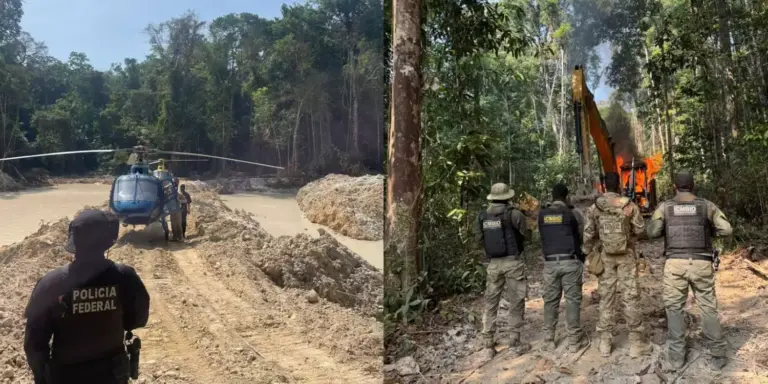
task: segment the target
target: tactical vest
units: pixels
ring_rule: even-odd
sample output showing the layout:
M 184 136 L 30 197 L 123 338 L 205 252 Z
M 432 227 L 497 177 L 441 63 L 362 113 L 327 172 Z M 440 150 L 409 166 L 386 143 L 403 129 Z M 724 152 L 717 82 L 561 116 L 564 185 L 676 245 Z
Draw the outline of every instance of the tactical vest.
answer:
M 712 233 L 708 216 L 706 200 L 697 198 L 689 202 L 672 201 L 667 204 L 665 211 L 665 254 L 680 254 L 703 253 L 711 254 L 713 250 L 711 240 Z
M 617 196 L 604 196 L 597 199 L 595 205 L 598 210 L 597 225 L 598 232 L 602 246 L 603 252 L 608 255 L 623 255 L 627 254 L 630 243 L 631 219 L 625 211 L 630 202 L 629 198 Z
M 573 227 L 577 226 L 576 219 L 572 211 L 568 208 L 564 206 L 550 206 L 540 210 L 538 218 L 538 226 L 541 238 L 542 246 L 542 251 L 545 257 L 553 255 L 573 255 L 577 254 L 579 246 L 578 239 L 578 233 L 574 233 Z
M 123 310 L 122 299 L 126 292 L 121 292 L 123 276 L 117 266 L 111 266 L 94 278 L 60 296 L 54 311 L 53 327 L 52 362 L 57 365 L 68 365 L 103 359 L 120 351 L 125 352 L 124 343 Z
M 483 234 L 484 248 L 488 257 L 493 258 L 497 258 L 509 256 L 516 256 L 523 251 L 522 241 L 518 241 L 521 235 L 514 227 L 509 217 L 512 209 L 509 208 L 502 212 L 492 214 L 484 211 L 480 214 L 479 219 Z

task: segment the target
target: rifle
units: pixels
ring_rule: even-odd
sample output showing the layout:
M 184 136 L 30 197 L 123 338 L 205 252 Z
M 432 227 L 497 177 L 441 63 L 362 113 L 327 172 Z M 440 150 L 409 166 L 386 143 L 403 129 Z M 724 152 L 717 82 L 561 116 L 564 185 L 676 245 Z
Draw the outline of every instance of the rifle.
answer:
M 719 251 L 716 247 L 713 251 L 713 266 L 715 271 L 718 271 L 720 263 L 719 252 Z
M 128 331 L 125 336 L 125 343 L 129 358 L 130 370 L 130 378 L 137 381 L 139 374 L 139 363 L 140 357 L 141 341 L 139 337 L 133 335 L 131 331 Z

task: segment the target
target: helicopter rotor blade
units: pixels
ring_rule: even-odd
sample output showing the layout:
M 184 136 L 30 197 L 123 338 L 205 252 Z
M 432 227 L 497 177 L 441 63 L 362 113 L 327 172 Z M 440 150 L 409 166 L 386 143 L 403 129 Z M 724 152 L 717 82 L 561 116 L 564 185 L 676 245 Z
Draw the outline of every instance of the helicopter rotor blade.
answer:
M 167 163 L 170 162 L 201 162 L 210 161 L 207 159 L 164 159 L 163 161 Z M 155 160 L 155 161 L 148 163 L 152 165 L 157 164 L 161 162 L 161 160 Z
M 110 153 L 129 150 L 130 149 L 99 149 L 95 150 L 86 150 L 72 151 L 58 152 L 30 155 L 21 156 L 5 158 L 0 158 L 0 162 L 5 161 L 17 160 L 22 159 L 44 157 L 53 156 L 57 156 L 74 154 L 97 153 Z
M 279 169 L 285 169 L 282 167 L 265 164 L 247 161 L 229 158 L 203 154 L 182 152 L 168 151 L 159 151 L 159 150 L 155 152 L 157 153 L 174 154 L 179 155 L 196 156 L 205 157 L 224 160 L 243 163 L 261 166 L 270 168 Z

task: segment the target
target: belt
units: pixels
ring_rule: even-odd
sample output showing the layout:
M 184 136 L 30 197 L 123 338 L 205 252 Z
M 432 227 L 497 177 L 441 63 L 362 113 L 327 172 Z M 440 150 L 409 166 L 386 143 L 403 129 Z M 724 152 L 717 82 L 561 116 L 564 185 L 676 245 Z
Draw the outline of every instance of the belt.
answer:
M 571 260 L 575 260 L 579 258 L 575 255 L 552 255 L 548 256 L 545 256 L 545 261 L 556 261 Z
M 693 254 L 669 254 L 665 256 L 668 259 L 675 259 L 692 260 L 713 261 L 713 257 L 712 256 L 708 256 Z

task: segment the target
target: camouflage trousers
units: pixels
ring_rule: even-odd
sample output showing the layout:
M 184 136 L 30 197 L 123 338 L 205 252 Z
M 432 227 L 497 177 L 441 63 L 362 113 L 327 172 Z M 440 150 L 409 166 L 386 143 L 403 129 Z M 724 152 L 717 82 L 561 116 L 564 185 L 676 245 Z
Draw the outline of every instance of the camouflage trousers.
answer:
M 626 322 L 630 332 L 643 332 L 639 306 L 638 274 L 634 252 L 630 251 L 627 255 L 616 256 L 602 254 L 602 259 L 604 266 L 604 271 L 598 278 L 598 292 L 600 296 L 599 309 L 599 317 L 597 327 L 597 332 L 613 332 L 615 323 L 613 306 L 616 300 L 616 292 L 620 289 Z
M 578 343 L 583 335 L 580 319 L 580 314 L 582 298 L 582 290 L 584 266 L 580 260 L 563 260 L 561 261 L 545 261 L 543 269 L 543 281 L 544 321 L 543 328 L 545 338 L 554 340 L 554 336 L 558 321 L 561 297 L 565 295 L 565 302 L 568 343 L 572 345 Z
M 524 319 L 525 301 L 527 294 L 527 281 L 524 262 L 521 258 L 506 257 L 491 259 L 487 269 L 486 289 L 484 297 L 484 307 L 482 335 L 487 346 L 491 346 L 496 328 L 496 324 L 500 301 L 503 293 L 505 299 L 510 303 L 508 323 L 511 341 L 518 340 L 523 327 Z
M 687 301 L 689 286 L 700 309 L 703 334 L 709 345 L 711 355 L 717 357 L 725 356 L 726 344 L 718 317 L 717 302 L 715 292 L 715 273 L 711 262 L 703 260 L 669 259 L 665 262 L 663 278 L 664 291 L 663 295 L 668 322 L 668 356 L 672 359 L 685 359 L 685 340 L 686 326 L 683 309 Z

